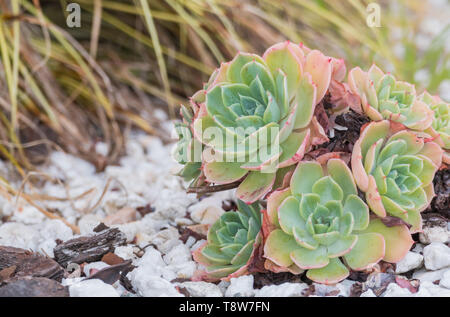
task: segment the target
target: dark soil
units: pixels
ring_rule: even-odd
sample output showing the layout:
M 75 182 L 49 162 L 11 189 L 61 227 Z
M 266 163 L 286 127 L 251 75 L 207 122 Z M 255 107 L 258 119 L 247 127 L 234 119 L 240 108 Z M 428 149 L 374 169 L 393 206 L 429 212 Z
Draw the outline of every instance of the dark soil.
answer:
M 302 278 L 301 280 L 301 275 L 295 275 L 287 272 L 283 273 L 274 273 L 269 271 L 264 273 L 254 273 L 254 289 L 260 289 L 265 286 L 270 285 L 279 285 L 287 282 L 296 283 L 303 283 Z
M 437 172 L 435 176 L 433 181 L 434 185 L 434 188 L 436 195 L 433 199 L 430 205 L 425 212 L 430 212 L 437 213 L 445 217 L 448 221 L 450 218 L 450 169 L 442 169 Z
M 351 153 L 353 149 L 353 146 L 360 136 L 361 127 L 370 121 L 368 117 L 357 113 L 352 110 L 336 117 L 335 123 L 348 129 L 344 131 L 334 129 L 335 136 L 331 138 L 329 142 L 321 146 L 331 152 L 346 152 Z

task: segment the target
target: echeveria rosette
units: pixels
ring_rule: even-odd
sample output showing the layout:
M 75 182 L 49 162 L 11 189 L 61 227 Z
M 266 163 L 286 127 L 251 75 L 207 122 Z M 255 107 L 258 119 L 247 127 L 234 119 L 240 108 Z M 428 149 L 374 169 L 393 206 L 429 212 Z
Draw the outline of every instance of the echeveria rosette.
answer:
M 195 157 L 196 153 L 196 148 L 200 154 L 201 153 L 203 145 L 193 137 L 192 129 L 191 128 L 194 118 L 197 114 L 199 109 L 198 102 L 204 102 L 204 94 L 200 93 L 196 93 L 191 99 L 188 107 L 181 105 L 180 114 L 183 120 L 180 122 L 175 123 L 175 130 L 178 136 L 178 141 L 174 148 L 173 156 L 177 162 L 184 166 L 178 175 L 184 178 L 185 181 L 191 181 L 197 179 L 201 173 L 201 157 Z
M 196 274 L 196 280 L 200 279 L 212 281 L 221 279 L 228 280 L 233 277 L 237 277 L 248 273 L 248 267 L 249 263 L 255 254 L 261 242 L 261 230 L 262 215 L 258 204 L 248 205 L 238 199 L 238 210 L 224 213 L 209 229 L 207 237 L 207 242 L 193 253 L 194 260 L 205 266 L 206 270 Z
M 412 245 L 412 240 L 406 226 L 395 228 L 379 227 L 374 224 L 370 224 L 369 209 L 365 203 L 357 194 L 357 189 L 351 171 L 341 159 L 329 159 L 325 167 L 316 162 L 300 162 L 297 167 L 291 179 L 290 188 L 274 192 L 269 196 L 266 215 L 270 227 L 268 235 L 265 240 L 264 255 L 270 262 L 265 266 L 275 271 L 281 271 L 280 267 L 292 272 L 306 270 L 308 278 L 318 283 L 333 284 L 345 279 L 349 274 L 349 268 L 356 270 L 363 270 L 372 266 L 385 257 L 386 249 L 390 255 L 392 246 L 387 245 L 384 235 L 393 234 L 392 230 L 401 230 L 395 245 L 398 249 L 392 250 L 395 255 L 403 257 Z
M 382 121 L 369 123 L 362 131 L 360 137 L 354 145 L 351 162 L 353 172 L 357 185 L 365 194 L 366 200 L 371 210 L 380 217 L 389 215 L 403 219 L 407 223 L 411 225 L 411 232 L 420 231 L 422 223 L 420 214 L 429 204 L 434 195 L 433 180 L 436 170 L 440 167 L 442 158 L 442 149 L 434 142 L 426 142 L 412 131 L 404 130 L 394 133 L 392 125 L 387 119 Z
M 385 74 L 382 70 L 375 65 L 372 65 L 368 72 L 364 72 L 361 68 L 357 67 L 349 71 L 348 82 L 351 90 L 360 97 L 363 112 L 373 121 L 378 121 L 386 119 L 400 123 L 412 130 L 421 131 L 425 130 L 431 126 L 433 119 L 433 111 L 422 101 L 417 98 L 414 85 L 402 81 L 398 81 L 389 73 Z
M 445 102 L 438 96 L 433 96 L 426 92 L 419 96 L 419 98 L 421 101 L 425 102 L 434 113 L 433 121 L 431 127 L 424 131 L 436 139 L 433 140 L 440 145 L 444 150 L 443 161 L 448 164 L 450 164 L 450 103 Z
M 238 197 L 248 203 L 252 203 L 261 198 L 272 189 L 280 169 L 293 165 L 302 159 L 305 152 L 313 145 L 325 142 L 327 138 L 321 126 L 313 115 L 316 104 L 322 99 L 328 88 L 332 76 L 341 77 L 345 68 L 337 61 L 327 57 L 317 50 L 313 50 L 288 42 L 275 45 L 268 49 L 262 57 L 253 54 L 239 53 L 231 62 L 223 64 L 212 76 L 205 91 L 205 102 L 200 104 L 199 114 L 196 118 L 193 125 L 194 136 L 205 145 L 205 152 L 227 155 L 226 162 L 213 159 L 208 161 L 203 157 L 202 170 L 208 183 L 225 184 L 241 181 L 236 193 Z M 223 137 L 220 141 L 215 135 L 209 137 L 203 132 L 212 127 L 220 130 Z M 255 148 L 248 147 L 261 136 L 267 142 L 259 142 Z M 230 146 L 222 143 L 227 137 L 235 142 Z M 277 133 L 272 133 L 272 128 L 276 129 Z M 249 128 L 251 132 L 243 131 Z

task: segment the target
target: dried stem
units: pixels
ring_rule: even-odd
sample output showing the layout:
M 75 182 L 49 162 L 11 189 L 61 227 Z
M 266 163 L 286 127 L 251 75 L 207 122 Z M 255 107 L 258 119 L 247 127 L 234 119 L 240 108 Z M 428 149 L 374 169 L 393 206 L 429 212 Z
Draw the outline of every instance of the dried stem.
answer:
M 206 186 L 194 187 L 190 187 L 187 189 L 187 193 L 192 193 L 203 194 L 217 192 L 232 189 L 238 187 L 241 182 L 240 180 L 235 182 L 227 184 L 220 185 Z

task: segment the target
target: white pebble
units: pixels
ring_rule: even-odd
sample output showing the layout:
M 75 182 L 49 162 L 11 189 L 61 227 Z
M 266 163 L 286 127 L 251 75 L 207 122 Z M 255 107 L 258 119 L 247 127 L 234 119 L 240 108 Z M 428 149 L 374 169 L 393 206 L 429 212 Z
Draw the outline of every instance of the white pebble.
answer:
M 183 295 L 178 292 L 173 284 L 166 280 L 160 277 L 154 275 L 150 275 L 144 270 L 138 268 L 127 274 L 127 277 L 130 278 L 132 285 L 139 295 L 146 297 L 183 297 Z
M 425 244 L 429 244 L 435 242 L 446 243 L 449 239 L 450 236 L 448 231 L 447 226 L 443 227 L 439 226 L 435 226 L 431 227 L 424 227 L 422 232 L 419 235 L 419 239 L 421 243 Z
M 102 217 L 94 214 L 89 214 L 84 216 L 79 220 L 78 225 L 79 226 L 81 235 L 85 235 L 92 234 L 94 229 L 97 225 L 101 223 Z
M 371 289 L 369 289 L 365 292 L 364 292 L 359 296 L 362 297 L 376 297 L 376 296 Z
M 134 253 L 134 249 L 132 245 L 127 245 L 125 246 L 119 246 L 115 248 L 114 253 L 115 254 L 125 260 L 135 259 L 136 257 Z
M 249 297 L 254 296 L 255 292 L 254 288 L 253 290 L 253 285 L 254 279 L 252 275 L 245 275 L 235 278 L 231 278 L 230 282 L 230 286 L 226 289 L 225 296 L 228 297 Z
M 8 222 L 0 226 L 0 245 L 26 249 L 36 250 L 40 235 L 38 231 L 32 227 L 21 223 L 12 222 Z
M 440 280 L 443 276 L 443 275 L 448 269 L 444 268 L 446 269 L 442 269 L 434 271 L 427 271 L 426 269 L 422 269 L 415 272 L 414 273 L 412 277 L 414 279 L 418 279 L 422 283 L 426 281 L 433 282 Z
M 382 297 L 407 297 L 412 295 L 412 294 L 408 289 L 400 287 L 398 284 L 394 283 L 390 283 L 385 291 L 382 295 Z
M 255 297 L 303 297 L 303 291 L 308 288 L 308 285 L 304 283 L 284 283 L 279 285 L 269 285 L 255 291 Z
M 107 284 L 102 281 L 98 279 L 91 279 L 87 280 L 84 280 L 78 283 L 69 286 L 69 292 L 71 297 L 119 297 L 119 295 L 112 285 Z
M 423 257 L 421 254 L 409 251 L 403 259 L 396 264 L 396 268 L 395 273 L 399 274 L 401 273 L 405 273 L 415 269 L 419 267 L 423 264 Z
M 423 288 L 427 290 L 430 294 L 431 296 L 436 297 L 450 297 L 450 289 L 445 288 L 440 286 L 428 281 L 421 283 L 420 287 L 421 289 Z
M 189 249 L 186 245 L 182 244 L 179 244 L 170 250 L 164 257 L 164 261 L 169 265 L 173 265 L 185 263 L 191 261 L 192 257 L 191 258 L 191 253 Z
M 449 269 L 445 271 L 441 279 L 439 285 L 442 287 L 446 287 L 444 288 L 450 289 L 450 269 Z
M 182 287 L 186 288 L 186 289 L 192 297 L 222 297 L 223 295 L 219 287 L 213 283 L 209 283 L 201 281 L 202 282 L 188 282 L 180 283 L 179 286 Z
M 450 265 L 450 248 L 442 243 L 434 242 L 429 245 L 425 247 L 423 252 L 425 267 L 429 270 L 436 270 L 444 268 Z

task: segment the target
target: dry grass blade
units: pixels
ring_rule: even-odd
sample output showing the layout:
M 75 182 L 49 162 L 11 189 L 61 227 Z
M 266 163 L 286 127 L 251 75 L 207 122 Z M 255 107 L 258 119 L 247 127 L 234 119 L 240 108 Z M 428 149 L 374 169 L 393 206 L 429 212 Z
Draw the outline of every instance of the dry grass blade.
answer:
M 151 36 L 155 52 L 159 67 L 160 73 L 162 79 L 171 117 L 171 118 L 175 118 L 174 106 L 173 104 L 167 72 L 166 65 L 163 57 L 160 43 L 158 33 L 155 26 L 150 8 L 147 0 L 140 0 L 140 4 L 142 8 L 144 13 L 144 17 Z

